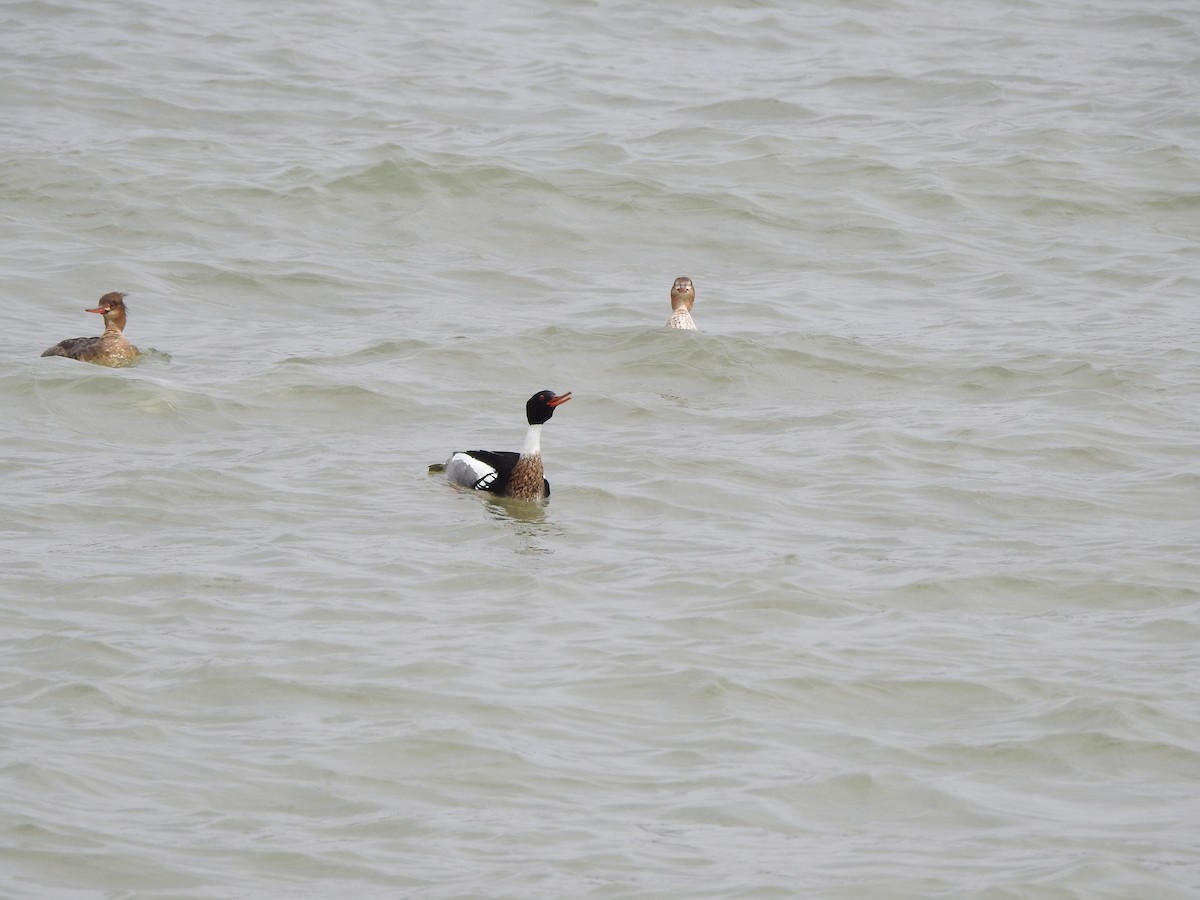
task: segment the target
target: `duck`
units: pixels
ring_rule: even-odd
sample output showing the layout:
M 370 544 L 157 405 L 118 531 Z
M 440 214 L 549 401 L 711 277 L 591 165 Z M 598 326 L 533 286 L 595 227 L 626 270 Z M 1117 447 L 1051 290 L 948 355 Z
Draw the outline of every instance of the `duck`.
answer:
M 65 340 L 41 353 L 43 357 L 60 356 L 111 367 L 121 367 L 131 365 L 140 355 L 140 351 L 125 338 L 123 331 L 127 321 L 127 309 L 124 302 L 125 293 L 111 292 L 101 297 L 97 306 L 85 311 L 103 315 L 105 326 L 103 333 L 99 336 L 74 338 Z
M 681 276 L 674 280 L 670 293 L 672 309 L 672 314 L 667 323 L 667 327 L 688 330 L 698 330 L 691 316 L 691 311 L 695 298 L 695 291 L 691 277 Z
M 550 486 L 544 475 L 540 443 L 542 426 L 551 418 L 556 408 L 571 399 L 571 392 L 557 394 L 550 390 L 542 390 L 530 397 L 526 405 L 528 428 L 521 452 L 475 450 L 453 452 L 443 466 L 430 466 L 430 472 L 444 471 L 449 482 L 468 489 L 488 492 L 496 496 L 520 500 L 541 502 L 550 496 Z

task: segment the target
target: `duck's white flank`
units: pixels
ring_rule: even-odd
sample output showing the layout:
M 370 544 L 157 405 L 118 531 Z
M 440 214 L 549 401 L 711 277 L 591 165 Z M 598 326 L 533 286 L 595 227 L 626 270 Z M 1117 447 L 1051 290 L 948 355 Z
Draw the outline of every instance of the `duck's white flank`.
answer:
M 487 489 L 496 478 L 498 473 L 495 467 L 465 452 L 456 452 L 446 461 L 445 468 L 447 479 L 453 483 L 473 489 Z

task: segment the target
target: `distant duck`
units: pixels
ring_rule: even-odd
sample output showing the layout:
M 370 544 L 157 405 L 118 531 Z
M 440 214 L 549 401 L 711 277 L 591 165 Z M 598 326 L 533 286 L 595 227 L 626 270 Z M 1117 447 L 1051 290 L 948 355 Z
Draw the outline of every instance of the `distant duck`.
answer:
M 695 298 L 695 290 L 691 278 L 682 276 L 674 281 L 670 294 L 673 313 L 667 323 L 667 327 L 688 330 L 698 330 L 691 316 L 691 311 Z
M 571 392 L 559 395 L 547 389 L 532 396 L 525 405 L 528 427 L 522 452 L 473 450 L 453 453 L 444 465 L 430 466 L 430 472 L 444 471 L 450 482 L 470 489 L 490 492 L 498 496 L 522 500 L 540 501 L 550 496 L 550 485 L 544 477 L 540 445 L 541 428 L 552 416 L 555 408 L 571 399 Z
M 111 367 L 121 367 L 130 365 L 137 360 L 141 352 L 122 335 L 128 318 L 123 293 L 111 292 L 101 298 L 97 307 L 86 311 L 103 315 L 105 326 L 103 334 L 99 336 L 68 339 L 46 350 L 42 357 L 61 356 Z

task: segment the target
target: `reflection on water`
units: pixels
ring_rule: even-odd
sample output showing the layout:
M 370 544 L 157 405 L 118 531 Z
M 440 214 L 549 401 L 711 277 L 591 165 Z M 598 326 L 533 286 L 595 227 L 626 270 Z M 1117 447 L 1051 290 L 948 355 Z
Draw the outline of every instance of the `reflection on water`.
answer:
M 479 492 L 485 501 L 485 506 L 494 518 L 502 520 L 508 520 L 526 525 L 538 525 L 545 522 L 546 507 L 544 503 L 500 497 L 483 492 Z

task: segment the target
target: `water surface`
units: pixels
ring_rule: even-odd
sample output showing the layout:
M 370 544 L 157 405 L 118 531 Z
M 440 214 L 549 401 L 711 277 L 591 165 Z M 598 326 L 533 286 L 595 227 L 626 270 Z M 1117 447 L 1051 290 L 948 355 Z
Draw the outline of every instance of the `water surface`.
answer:
M 3 541 L 0 545 L 1 892 L 5 897 L 1188 898 L 1200 889 L 1197 839 L 1200 433 L 1198 13 L 1185 4 L 868 2 L 821 4 L 568 2 L 249 5 L 71 0 L 9 4 L 3 22 L 0 257 L 10 320 L 0 339 Z M 524 399 L 541 388 L 575 393 L 542 433 L 552 502 L 534 509 L 456 492 L 425 470 L 457 448 L 519 449 Z M 112 370 L 37 355 L 55 342 L 99 328 L 83 310 L 109 289 L 128 292 L 130 338 L 148 352 L 136 368 Z M 669 284 L 682 273 L 696 280 L 698 333 L 666 332 Z

